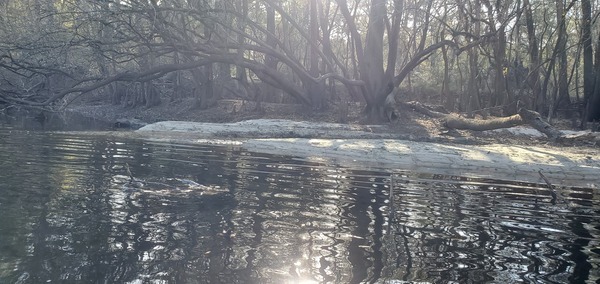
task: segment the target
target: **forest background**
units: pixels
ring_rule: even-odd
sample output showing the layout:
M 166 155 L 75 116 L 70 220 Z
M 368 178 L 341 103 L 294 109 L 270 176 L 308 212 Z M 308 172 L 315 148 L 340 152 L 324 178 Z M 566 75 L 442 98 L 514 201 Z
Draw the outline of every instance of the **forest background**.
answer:
M 159 0 L 1 0 L 0 5 L 0 103 L 9 106 L 17 105 L 54 110 L 61 109 L 83 95 L 134 108 L 189 101 L 198 109 L 210 108 L 222 99 L 239 99 L 257 102 L 291 103 L 310 112 L 348 111 L 348 105 L 359 101 L 364 107 L 363 117 L 370 122 L 386 122 L 395 102 L 412 100 L 445 106 L 446 110 L 474 114 L 507 116 L 516 113 L 522 108 L 537 111 L 547 118 L 562 116 L 578 121 L 579 126 L 585 128 L 587 122 L 600 120 L 600 32 L 598 28 L 599 2 L 590 0 L 572 1 L 509 0 L 505 1 L 467 0 L 303 0 L 299 1 L 269 0 L 245 1 Z

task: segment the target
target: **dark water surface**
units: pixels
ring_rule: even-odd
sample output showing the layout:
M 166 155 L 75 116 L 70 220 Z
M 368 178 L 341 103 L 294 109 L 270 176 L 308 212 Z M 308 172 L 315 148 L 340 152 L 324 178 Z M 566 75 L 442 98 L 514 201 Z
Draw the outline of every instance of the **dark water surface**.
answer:
M 559 187 L 557 204 L 552 205 L 550 192 L 540 185 L 403 172 L 399 169 L 366 170 L 314 163 L 292 157 L 250 153 L 235 147 L 179 145 L 100 137 L 23 130 L 27 125 L 4 120 L 0 125 L 0 283 L 357 283 L 361 282 L 402 283 L 406 281 L 470 283 L 595 283 L 600 276 L 600 198 L 597 190 Z M 396 173 L 392 198 L 389 193 L 390 175 Z

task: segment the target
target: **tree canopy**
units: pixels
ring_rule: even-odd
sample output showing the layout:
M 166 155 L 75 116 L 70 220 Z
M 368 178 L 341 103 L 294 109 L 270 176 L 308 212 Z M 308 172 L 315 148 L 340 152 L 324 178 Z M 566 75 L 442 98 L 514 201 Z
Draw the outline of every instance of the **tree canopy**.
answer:
M 441 104 L 452 110 L 467 112 L 481 111 L 514 114 L 521 108 L 532 109 L 550 117 L 560 112 L 589 121 L 600 120 L 600 35 L 597 27 L 598 3 L 587 0 L 566 2 L 557 0 L 551 5 L 540 0 L 474 1 L 452 0 L 318 0 L 298 1 L 276 0 L 226 0 L 222 1 L 188 0 L 160 1 L 156 0 L 96 1 L 74 0 L 7 0 L 0 3 L 0 102 L 43 108 L 59 108 L 82 94 L 99 93 L 115 103 L 151 106 L 182 97 L 193 97 L 201 108 L 209 107 L 219 98 L 234 97 L 261 99 L 281 96 L 319 111 L 332 104 L 359 101 L 366 104 L 366 115 L 373 121 L 385 121 L 386 104 L 395 99 L 408 99 Z

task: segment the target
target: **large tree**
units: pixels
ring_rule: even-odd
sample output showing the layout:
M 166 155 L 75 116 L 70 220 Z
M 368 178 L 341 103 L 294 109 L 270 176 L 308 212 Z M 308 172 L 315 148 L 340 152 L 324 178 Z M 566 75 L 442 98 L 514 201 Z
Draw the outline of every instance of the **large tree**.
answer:
M 3 1 L 0 11 L 0 102 L 47 108 L 66 104 L 78 95 L 86 93 L 105 94 L 117 103 L 149 106 L 193 95 L 200 107 L 209 107 L 232 91 L 247 99 L 263 100 L 282 95 L 317 111 L 327 110 L 328 104 L 342 97 L 355 99 L 365 103 L 366 117 L 375 122 L 386 121 L 395 97 L 415 89 L 406 88 L 409 84 L 423 90 L 443 90 L 444 95 L 457 92 L 451 104 L 468 111 L 492 107 L 525 106 L 547 111 L 566 105 L 573 99 L 569 93 L 583 83 L 588 120 L 598 120 L 598 84 L 594 84 L 598 64 L 592 64 L 592 13 L 598 9 L 588 1 L 581 1 L 581 9 L 570 9 L 579 2 L 558 0 L 549 6 L 537 0 L 512 1 L 416 0 L 319 0 L 301 1 L 261 0 L 251 2 L 243 0 L 205 1 L 178 0 L 166 1 L 140 0 L 87 2 L 76 0 L 46 1 Z M 171 100 L 164 100 L 164 82 L 177 82 Z M 570 49 L 583 44 L 583 60 L 578 60 Z M 584 67 L 582 83 L 575 77 L 580 63 Z M 443 51 L 444 64 L 437 64 L 439 50 Z M 581 26 L 571 19 L 580 16 L 574 10 L 581 11 Z M 580 27 L 581 37 L 568 36 Z M 521 39 L 521 25 L 528 33 Z M 412 98 L 425 100 L 434 94 Z M 530 84 L 514 84 L 523 80 Z M 443 80 L 436 75 L 444 73 Z

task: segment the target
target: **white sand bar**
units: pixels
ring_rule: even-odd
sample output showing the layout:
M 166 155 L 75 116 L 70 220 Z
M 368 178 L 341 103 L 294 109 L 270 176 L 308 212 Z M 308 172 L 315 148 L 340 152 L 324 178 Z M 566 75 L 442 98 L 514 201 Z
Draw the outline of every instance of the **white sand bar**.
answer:
M 149 139 L 167 141 L 206 144 L 236 144 L 249 151 L 265 153 L 296 156 L 305 159 L 325 163 L 365 169 L 381 169 L 507 180 L 544 183 L 539 173 L 540 170 L 552 184 L 559 186 L 575 186 L 593 188 L 600 188 L 600 151 L 595 148 L 566 148 L 533 146 L 515 146 L 499 144 L 483 145 L 468 145 L 420 142 L 390 139 L 381 134 L 365 131 L 379 126 L 370 127 L 323 123 L 297 122 L 261 119 L 237 123 L 223 124 L 184 122 L 161 122 L 148 125 L 136 131 L 136 135 Z M 279 138 L 253 139 L 244 137 L 286 137 L 287 134 L 297 137 L 320 137 L 318 138 Z

